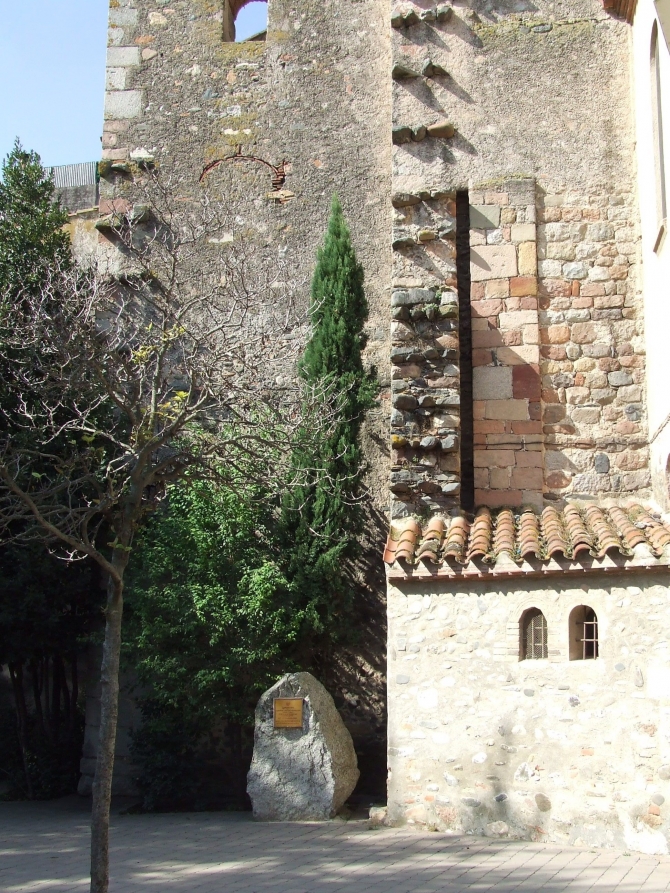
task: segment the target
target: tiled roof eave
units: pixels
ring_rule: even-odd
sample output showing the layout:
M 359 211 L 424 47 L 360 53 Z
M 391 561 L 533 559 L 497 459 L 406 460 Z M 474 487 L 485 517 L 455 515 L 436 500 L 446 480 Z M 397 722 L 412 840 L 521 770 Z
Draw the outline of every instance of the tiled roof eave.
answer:
M 567 558 L 553 558 L 548 561 L 532 560 L 519 563 L 489 564 L 482 562 L 470 562 L 465 565 L 445 562 L 438 564 L 420 561 L 413 565 L 397 562 L 387 568 L 387 580 L 392 581 L 414 581 L 480 579 L 493 579 L 513 578 L 536 579 L 558 576 L 581 576 L 598 573 L 612 574 L 617 572 L 627 574 L 670 570 L 670 555 L 665 554 L 659 558 L 629 558 L 607 555 L 602 558 L 591 558 L 578 561 Z

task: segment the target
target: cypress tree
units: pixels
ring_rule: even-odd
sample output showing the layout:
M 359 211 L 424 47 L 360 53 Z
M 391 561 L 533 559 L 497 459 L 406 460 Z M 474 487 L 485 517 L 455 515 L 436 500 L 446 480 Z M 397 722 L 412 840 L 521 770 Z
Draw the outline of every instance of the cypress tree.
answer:
M 360 501 L 364 463 L 359 442 L 359 434 L 365 411 L 372 405 L 375 391 L 374 374 L 365 372 L 361 354 L 366 342 L 363 328 L 368 313 L 362 266 L 357 260 L 339 200 L 335 195 L 332 202 L 331 214 L 323 248 L 319 250 L 311 290 L 312 335 L 300 365 L 300 373 L 309 384 L 330 386 L 342 399 L 336 424 L 329 437 L 324 439 L 316 455 L 298 455 L 293 458 L 297 467 L 315 470 L 307 474 L 307 483 L 288 494 L 283 503 L 281 525 L 289 558 L 289 576 L 310 606 L 312 631 L 326 634 L 326 640 L 335 637 L 337 619 L 345 614 L 350 602 L 351 585 L 347 568 L 347 559 L 355 556 L 363 526 L 363 513 Z

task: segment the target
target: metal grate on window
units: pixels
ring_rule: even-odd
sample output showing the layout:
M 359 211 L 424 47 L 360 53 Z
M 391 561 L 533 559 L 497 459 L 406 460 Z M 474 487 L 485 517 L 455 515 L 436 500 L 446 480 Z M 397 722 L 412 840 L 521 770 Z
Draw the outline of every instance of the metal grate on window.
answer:
M 525 659 L 544 659 L 548 658 L 547 631 L 547 625 L 546 620 L 542 612 L 538 609 L 532 609 L 524 614 L 523 639 L 523 654 Z
M 583 659 L 594 659 L 598 657 L 598 621 L 596 615 L 592 608 L 586 608 L 583 624 L 583 636 L 582 640 L 583 646 Z

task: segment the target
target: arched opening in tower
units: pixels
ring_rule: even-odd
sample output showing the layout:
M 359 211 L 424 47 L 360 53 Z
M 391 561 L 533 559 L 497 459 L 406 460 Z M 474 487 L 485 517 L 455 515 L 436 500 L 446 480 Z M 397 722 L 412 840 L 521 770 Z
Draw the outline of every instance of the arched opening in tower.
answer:
M 268 0 L 226 0 L 224 19 L 224 40 L 237 42 L 254 41 L 264 41 L 266 36 L 268 16 Z

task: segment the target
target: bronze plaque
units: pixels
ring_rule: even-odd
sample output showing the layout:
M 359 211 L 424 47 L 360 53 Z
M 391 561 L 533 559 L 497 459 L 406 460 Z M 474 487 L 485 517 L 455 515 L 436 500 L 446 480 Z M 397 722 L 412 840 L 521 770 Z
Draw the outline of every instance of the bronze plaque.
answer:
M 303 698 L 277 698 L 273 700 L 274 710 L 274 729 L 281 729 L 302 728 L 303 724 Z

